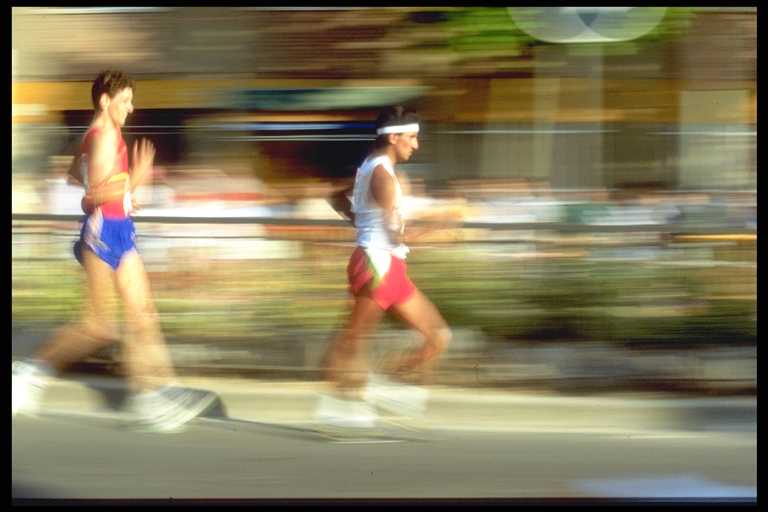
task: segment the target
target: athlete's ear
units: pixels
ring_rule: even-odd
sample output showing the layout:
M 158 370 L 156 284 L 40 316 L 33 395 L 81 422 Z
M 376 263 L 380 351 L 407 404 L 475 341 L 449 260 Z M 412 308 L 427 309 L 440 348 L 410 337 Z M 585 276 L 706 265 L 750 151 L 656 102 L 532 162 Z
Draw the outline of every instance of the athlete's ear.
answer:
M 108 94 L 106 93 L 102 93 L 101 97 L 100 95 L 99 103 L 101 110 L 106 110 L 108 107 L 110 103 L 110 98 Z
M 398 134 L 392 133 L 388 134 L 387 135 L 387 136 L 389 144 L 394 145 L 396 144 Z

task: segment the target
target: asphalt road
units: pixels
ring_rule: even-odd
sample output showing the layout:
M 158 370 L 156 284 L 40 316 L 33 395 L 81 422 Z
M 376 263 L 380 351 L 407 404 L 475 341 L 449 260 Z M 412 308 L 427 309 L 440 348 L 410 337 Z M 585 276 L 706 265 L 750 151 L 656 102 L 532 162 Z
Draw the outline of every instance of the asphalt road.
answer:
M 198 419 L 184 432 L 172 435 L 134 432 L 111 416 L 49 411 L 39 418 L 17 417 L 12 424 L 12 485 L 14 498 L 199 499 L 232 498 L 252 499 L 355 498 L 647 498 L 756 498 L 756 434 L 752 432 L 683 432 L 636 434 L 432 431 L 427 440 L 361 444 L 331 443 L 296 428 L 245 421 Z

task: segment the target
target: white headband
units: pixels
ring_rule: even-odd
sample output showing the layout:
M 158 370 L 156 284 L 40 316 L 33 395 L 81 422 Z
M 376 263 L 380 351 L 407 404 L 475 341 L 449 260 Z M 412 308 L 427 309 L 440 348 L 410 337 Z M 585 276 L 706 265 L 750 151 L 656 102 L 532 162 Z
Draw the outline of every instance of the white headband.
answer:
M 393 133 L 398 133 L 419 132 L 419 123 L 411 123 L 413 124 L 401 125 L 387 126 L 377 129 L 377 135 Z

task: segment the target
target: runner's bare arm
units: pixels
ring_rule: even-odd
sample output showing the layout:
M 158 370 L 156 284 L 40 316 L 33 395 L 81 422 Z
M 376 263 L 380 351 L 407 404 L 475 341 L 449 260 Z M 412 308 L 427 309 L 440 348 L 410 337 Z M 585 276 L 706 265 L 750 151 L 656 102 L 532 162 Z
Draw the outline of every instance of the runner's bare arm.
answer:
M 409 215 L 409 221 L 421 221 L 425 223 L 409 224 L 409 228 L 406 237 L 408 241 L 415 241 L 424 236 L 433 232 L 441 230 L 455 230 L 460 229 L 464 219 L 464 208 L 460 206 L 452 206 L 445 208 L 436 208 L 431 211 L 414 214 Z
M 70 184 L 77 184 L 81 186 L 84 186 L 83 178 L 81 174 L 81 164 L 82 160 L 80 154 L 74 156 L 69 167 L 67 174 L 67 182 Z
M 351 210 L 352 206 L 348 196 L 351 194 L 354 184 L 353 182 L 346 186 L 342 186 L 339 190 L 335 191 L 328 199 L 329 203 L 334 210 L 347 219 L 354 225 L 354 214 Z
M 89 183 L 100 183 L 95 186 L 90 186 L 88 191 L 82 202 L 83 211 L 89 213 L 95 207 L 109 201 L 121 200 L 125 192 L 125 183 L 121 181 L 110 183 L 104 183 L 112 175 L 110 166 L 115 164 L 115 157 L 118 141 L 116 134 L 112 131 L 112 138 L 107 131 L 107 135 L 100 133 L 94 141 L 92 163 L 89 169 Z M 133 145 L 133 168 L 130 174 L 130 187 L 132 192 L 138 186 L 144 183 L 149 178 L 155 153 L 155 149 L 151 142 L 144 138 L 141 142 Z M 104 169 L 109 169 L 105 173 Z M 132 204 L 136 205 L 132 199 Z M 95 179 L 100 181 L 91 181 Z
M 371 180 L 371 193 L 374 199 L 383 210 L 384 220 L 391 241 L 395 244 L 402 243 L 404 238 L 404 226 L 395 209 L 396 192 L 394 179 L 386 170 L 383 166 L 379 165 L 374 170 Z
M 84 202 L 95 207 L 109 201 L 120 200 L 125 192 L 125 185 L 122 181 L 113 183 L 105 183 L 114 172 L 118 143 L 118 137 L 116 132 L 109 130 L 101 130 L 95 136 L 89 157 L 88 176 L 89 185 Z

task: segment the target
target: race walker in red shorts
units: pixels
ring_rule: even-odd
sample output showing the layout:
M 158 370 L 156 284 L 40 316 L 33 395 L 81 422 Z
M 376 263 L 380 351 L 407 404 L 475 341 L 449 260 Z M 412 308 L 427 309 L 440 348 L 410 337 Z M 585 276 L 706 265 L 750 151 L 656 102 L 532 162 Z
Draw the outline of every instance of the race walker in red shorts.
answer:
M 321 396 L 316 413 L 317 419 L 341 426 L 371 427 L 378 418 L 376 407 L 400 413 L 420 414 L 423 410 L 426 399 L 426 390 L 417 386 L 396 383 L 410 377 L 410 381 L 422 384 L 426 382 L 437 358 L 445 349 L 452 334 L 437 309 L 408 277 L 406 259 L 409 249 L 404 243 L 403 194 L 394 168 L 397 163 L 408 161 L 418 148 L 419 121 L 417 116 L 398 106 L 384 110 L 377 120 L 377 137 L 372 151 L 357 170 L 349 201 L 347 189 L 333 196 L 333 206 L 353 223 L 357 231 L 356 246 L 347 265 L 349 288 L 353 298 L 352 309 L 344 328 L 332 343 L 326 355 L 326 377 L 332 387 L 332 393 Z M 390 362 L 384 370 L 386 375 L 369 377 L 365 338 L 372 332 L 387 311 L 392 311 L 423 336 L 423 342 L 420 348 Z

